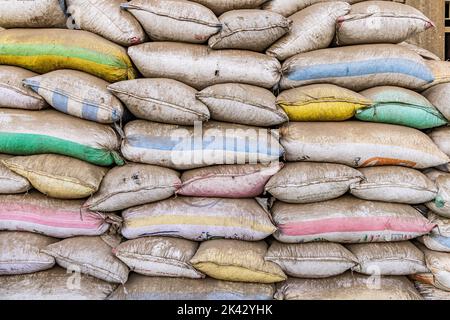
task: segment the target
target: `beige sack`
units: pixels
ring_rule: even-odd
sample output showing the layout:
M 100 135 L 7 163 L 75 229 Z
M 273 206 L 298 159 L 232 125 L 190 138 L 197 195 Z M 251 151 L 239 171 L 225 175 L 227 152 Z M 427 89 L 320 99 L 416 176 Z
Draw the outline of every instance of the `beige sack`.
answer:
M 3 300 L 105 300 L 118 286 L 87 275 L 80 274 L 77 281 L 74 281 L 74 274 L 60 267 L 56 267 L 49 270 L 24 275 L 6 276 L 0 277 L 0 299 Z
M 125 127 L 125 138 L 122 143 L 121 151 L 125 158 L 130 161 L 150 164 L 173 168 L 179 170 L 185 170 L 213 165 L 232 164 L 245 164 L 268 163 L 279 160 L 284 152 L 278 141 L 278 135 L 270 130 L 254 127 L 210 121 L 200 126 L 190 127 L 156 123 L 140 120 L 130 122 Z
M 221 24 L 212 11 L 203 6 L 189 1 L 175 0 L 131 0 L 133 1 L 124 3 L 120 6 L 132 13 L 141 24 L 151 39 L 155 41 L 173 41 L 178 42 L 201 43 L 206 42 L 208 38 L 220 30 Z
M 390 165 L 410 167 L 419 169 L 433 167 L 450 162 L 448 156 L 438 149 L 431 139 L 419 130 L 395 125 L 347 121 L 340 123 L 290 123 L 281 129 L 281 143 L 286 152 L 285 158 L 289 161 L 303 161 L 341 163 L 354 167 L 365 167 Z
M 425 273 L 429 271 L 427 267 L 426 267 L 424 255 L 415 245 L 408 241 L 404 241 L 402 242 L 382 243 L 360 244 L 355 244 L 347 245 L 347 247 L 355 256 L 359 262 L 352 270 L 363 274 L 375 276 L 386 275 L 408 275 L 420 273 Z
M 138 21 L 129 13 L 121 9 L 120 5 L 126 1 L 120 0 L 66 0 L 68 11 L 71 15 L 73 23 L 77 28 L 98 34 L 107 39 L 124 46 L 136 45 L 145 41 L 146 37 L 145 33 Z
M 420 244 L 417 244 L 420 250 L 422 250 L 425 256 L 426 265 L 429 269 L 433 275 L 433 282 L 434 286 L 441 290 L 450 291 L 450 253 L 438 252 L 427 249 L 426 247 Z
M 271 45 L 291 29 L 292 21 L 274 12 L 259 10 L 233 10 L 225 13 L 218 18 L 223 27 L 219 33 L 211 37 L 208 43 L 211 48 L 216 49 L 237 49 L 250 50 L 260 52 L 264 51 Z
M 264 241 L 256 242 L 250 242 L 234 240 L 210 240 L 200 244 L 198 251 L 190 261 L 194 267 L 209 276 L 216 279 L 223 280 L 243 282 L 272 283 L 282 281 L 287 278 L 280 267 L 276 264 L 272 262 L 263 260 L 267 250 L 267 245 Z
M 122 261 L 127 264 L 131 271 L 148 276 L 156 276 L 186 278 L 202 278 L 205 276 L 193 268 L 189 261 L 194 255 L 198 247 L 198 243 L 183 239 L 164 237 L 145 237 L 124 242 L 114 248 L 113 253 Z
M 162 200 L 172 196 L 181 184 L 179 177 L 179 173 L 170 169 L 150 165 L 136 164 L 128 164 L 122 167 L 115 167 L 109 171 L 101 183 L 99 191 L 83 205 L 94 211 L 116 211 L 151 202 Z
M 215 84 L 228 83 L 241 83 L 264 87 L 269 89 L 279 83 L 281 66 L 278 60 L 261 53 L 239 50 L 211 50 L 208 46 L 170 42 L 155 42 L 129 47 L 128 53 L 138 69 L 146 78 L 159 78 L 163 77 L 178 80 L 199 90 Z
M 207 121 L 210 116 L 208 108 L 200 101 L 196 99 L 197 90 L 178 81 L 170 79 L 138 79 L 115 83 L 108 86 L 108 89 L 124 102 L 128 109 L 138 118 L 152 121 L 172 124 L 189 125 L 193 125 L 195 121 Z
M 269 236 L 276 230 L 271 221 L 269 214 L 253 199 L 198 198 L 194 197 L 178 197 L 176 198 L 132 208 L 125 210 L 122 214 L 124 221 L 122 231 L 122 235 L 128 239 L 132 239 L 145 236 L 166 236 L 179 237 L 195 241 L 203 241 L 218 238 L 224 238 L 251 241 L 259 241 Z
M 340 197 L 348 191 L 351 185 L 360 181 L 364 178 L 361 173 L 354 169 L 343 165 L 327 163 L 312 163 L 307 162 L 303 163 L 287 163 L 281 171 L 272 177 L 266 185 L 265 190 L 279 200 L 290 203 L 310 203 L 328 200 Z
M 439 301 L 450 300 L 450 292 L 449 292 L 435 288 L 433 285 L 425 284 L 415 280 L 414 284 L 417 290 L 424 299 L 425 300 Z
M 315 4 L 325 2 L 331 2 L 340 1 L 350 3 L 350 4 L 362 1 L 364 0 L 269 0 L 261 7 L 265 10 L 276 12 L 283 15 L 283 16 L 288 17 L 296 13 L 297 12 Z
M 289 17 L 293 22 L 291 31 L 286 35 L 274 44 L 267 50 L 267 54 L 275 57 L 283 61 L 297 54 L 316 50 L 326 48 L 331 44 L 335 35 L 336 22 L 338 18 L 345 15 L 349 12 L 351 7 L 348 3 L 336 1 L 337 2 L 326 2 L 313 5 Z
M 203 5 L 209 8 L 218 16 L 226 12 L 234 10 L 243 9 L 257 9 L 262 4 L 268 0 L 192 0 L 192 1 Z
M 28 70 L 12 66 L 6 66 L 2 65 L 0 68 L 0 108 L 10 108 L 32 110 L 38 110 L 46 108 L 47 104 L 45 100 L 31 89 L 24 86 L 22 80 L 32 77 L 37 76 L 37 74 Z
M 12 275 L 32 273 L 48 269 L 53 267 L 56 259 L 40 251 L 48 245 L 59 240 L 38 234 L 25 232 L 18 232 L 0 231 L 0 275 Z
M 4 165 L 14 172 L 28 179 L 34 188 L 47 195 L 54 198 L 67 199 L 78 199 L 85 198 L 93 194 L 97 191 L 104 176 L 108 170 L 107 168 L 96 166 L 86 162 L 77 159 L 59 155 L 51 154 L 29 156 L 11 158 L 1 161 Z
M 421 204 L 434 200 L 437 194 L 437 189 L 434 183 L 422 173 L 418 170 L 394 166 L 388 166 L 384 167 L 380 167 L 362 168 L 358 170 L 366 177 L 362 181 L 352 184 L 350 190 L 353 195 L 359 198 L 368 200 L 412 204 Z
M 289 120 L 284 111 L 276 105 L 276 98 L 273 93 L 266 89 L 254 86 L 242 84 L 228 83 L 226 84 L 220 84 L 209 87 L 197 93 L 196 97 L 208 107 L 211 114 L 211 118 L 214 120 L 262 127 L 279 125 Z
M 450 218 L 450 174 L 433 169 L 426 172 L 427 177 L 431 179 L 435 184 L 437 188 L 437 194 L 434 200 L 427 203 L 426 204 L 427 207 L 434 212 L 446 218 Z
M 73 237 L 75 238 L 66 239 L 48 246 L 41 251 L 54 257 L 58 265 L 64 268 L 87 274 L 108 282 L 124 284 L 127 280 L 129 271 L 126 265 L 113 255 L 112 250 L 112 246 L 100 237 Z
M 285 244 L 275 241 L 271 245 L 265 257 L 265 261 L 271 261 L 279 265 L 287 275 L 299 278 L 325 278 L 335 276 L 343 273 L 353 267 L 357 264 L 357 258 L 343 246 L 339 244 L 322 242 L 297 244 Z
M 440 84 L 434 86 L 422 93 L 447 119 L 450 119 L 450 103 L 449 105 L 450 97 L 450 83 L 446 83 Z
M 275 300 L 423 300 L 410 281 L 405 277 L 399 276 L 383 277 L 376 280 L 370 277 L 348 272 L 345 274 L 330 278 L 322 279 L 302 279 L 290 278 L 285 282 L 277 285 L 277 291 L 275 295 Z
M 441 59 L 436 55 L 430 51 L 428 50 L 411 43 L 405 41 L 398 44 L 408 49 L 415 52 L 424 58 L 424 59 L 434 61 L 441 61 Z
M 269 284 L 262 284 L 222 281 L 210 278 L 200 279 L 173 278 L 161 277 L 150 277 L 132 273 L 128 281 L 124 286 L 120 286 L 108 299 L 113 300 L 273 300 L 274 286 Z
M 14 156 L 8 155 L 0 154 L 0 194 L 12 194 L 23 193 L 27 191 L 32 188 L 30 182 L 25 178 L 15 173 L 2 164 L 3 161 L 7 160 L 12 158 Z

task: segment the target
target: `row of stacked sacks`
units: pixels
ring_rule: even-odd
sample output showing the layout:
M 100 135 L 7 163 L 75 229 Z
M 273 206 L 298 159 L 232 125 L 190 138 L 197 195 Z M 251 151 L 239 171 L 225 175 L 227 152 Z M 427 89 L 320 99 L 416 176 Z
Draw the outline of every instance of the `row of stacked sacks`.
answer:
M 425 298 L 449 297 L 448 231 L 448 169 L 447 88 L 450 75 L 449 66 L 424 50 L 402 42 L 434 24 L 412 7 L 386 1 L 366 1 L 351 5 L 342 1 L 197 1 L 146 1 L 100 1 L 94 6 L 86 1 L 67 1 L 71 25 L 83 30 L 30 28 L 64 27 L 66 16 L 56 23 L 61 1 L 6 2 L 0 17 L 0 38 L 0 147 L 3 177 L 0 218 L 1 262 L 1 298 L 168 299 L 279 299 L 334 298 L 417 299 L 422 298 L 405 275 L 409 275 Z M 430 212 L 423 215 L 412 206 L 425 203 Z M 133 63 L 144 78 L 138 79 Z M 288 164 L 276 162 L 282 156 Z M 45 12 L 45 17 L 30 16 Z

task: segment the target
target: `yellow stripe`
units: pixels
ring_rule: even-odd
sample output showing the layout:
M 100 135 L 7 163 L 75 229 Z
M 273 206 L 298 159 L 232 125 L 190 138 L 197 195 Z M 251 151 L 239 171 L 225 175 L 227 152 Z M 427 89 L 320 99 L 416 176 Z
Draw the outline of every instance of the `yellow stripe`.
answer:
M 351 119 L 355 114 L 356 110 L 361 109 L 367 105 L 357 104 L 350 102 L 315 102 L 301 105 L 285 104 L 281 103 L 279 104 L 285 111 L 291 121 L 341 121 Z

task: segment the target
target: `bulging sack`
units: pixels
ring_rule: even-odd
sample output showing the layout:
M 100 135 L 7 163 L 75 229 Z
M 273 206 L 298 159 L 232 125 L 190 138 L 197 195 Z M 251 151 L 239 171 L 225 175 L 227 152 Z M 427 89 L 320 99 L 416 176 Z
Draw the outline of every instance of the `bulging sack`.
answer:
M 59 0 L 35 0 L 31 1 L 15 0 L 0 0 L 0 26 L 6 28 L 41 28 L 66 27 L 66 18 L 65 14 L 66 8 L 65 1 Z
M 443 126 L 447 124 L 447 120 L 432 103 L 431 103 L 422 95 L 410 90 L 397 87 L 384 86 L 372 88 L 359 93 L 374 102 L 372 104 L 356 111 L 356 118 L 359 120 L 373 122 L 385 123 L 401 125 L 419 129 L 428 129 Z
M 404 42 L 399 43 L 399 45 L 403 46 L 408 49 L 415 52 L 421 56 L 423 58 L 427 60 L 434 61 L 441 61 L 440 57 L 428 50 L 418 46 L 415 44 L 406 41 Z
M 49 198 L 36 192 L 25 195 L 7 195 L 0 196 L 0 230 L 21 231 L 33 232 L 43 234 L 51 237 L 62 238 L 84 235 L 89 236 L 100 235 L 107 231 L 110 225 L 106 216 L 99 213 L 92 212 L 82 209 L 82 201 L 76 200 L 61 200 Z
M 148 276 L 157 277 L 191 278 L 196 279 L 204 278 L 203 274 L 195 269 L 188 261 L 195 255 L 199 243 L 183 239 L 166 237 L 144 237 L 127 241 L 114 248 L 113 252 L 117 258 L 124 262 L 134 272 Z
M 122 166 L 123 161 L 115 150 L 119 149 L 119 139 L 114 130 L 108 126 L 76 118 L 53 110 L 33 111 L 6 109 L 0 110 L 0 121 L 2 125 L 0 129 L 0 152 L 17 155 L 29 155 L 51 153 L 65 155 L 102 166 L 109 166 L 115 163 Z
M 349 189 L 351 185 L 357 183 L 363 179 L 363 175 L 357 170 L 344 165 L 328 163 L 319 163 L 300 162 L 296 163 L 287 163 L 283 169 L 272 177 L 265 186 L 265 190 L 277 199 L 289 203 L 314 203 L 337 198 L 345 194 Z
M 433 130 L 429 133 L 429 136 L 435 144 L 441 151 L 447 155 L 450 155 L 450 128 L 446 126 L 446 127 L 437 128 Z
M 212 240 L 201 243 L 195 255 L 190 261 L 195 268 L 203 272 L 210 277 L 221 280 L 260 283 L 273 283 L 283 281 L 287 278 L 283 271 L 276 263 L 264 260 L 267 250 L 267 245 L 264 241 L 254 242 L 250 242 L 235 240 Z
M 158 202 L 128 209 L 121 214 L 124 219 L 122 235 L 128 239 L 132 239 L 145 236 L 168 236 L 179 237 L 195 241 L 202 241 L 217 238 L 224 238 L 251 241 L 258 241 L 266 238 L 276 230 L 271 221 L 270 216 L 254 199 L 235 199 L 178 197 L 176 198 Z
M 197 90 L 176 80 L 168 79 L 135 79 L 116 83 L 109 85 L 107 89 L 123 101 L 132 114 L 141 119 L 171 124 L 188 125 L 192 125 L 197 121 L 207 121 L 210 117 L 210 113 L 207 107 L 200 101 L 196 99 Z
M 110 82 L 133 79 L 137 76 L 132 64 L 124 48 L 90 32 L 78 30 L 54 29 L 8 29 L 0 33 L 0 64 L 18 66 L 39 73 L 45 73 L 61 69 L 72 69 L 86 72 Z
M 27 78 L 37 76 L 37 74 L 22 68 L 10 66 L 0 66 L 0 108 L 8 108 L 32 110 L 38 110 L 46 108 L 47 104 L 45 100 L 31 89 L 23 86 L 22 81 Z
M 20 175 L 15 173 L 6 167 L 2 162 L 9 159 L 14 156 L 8 155 L 0 154 L 0 194 L 13 194 L 22 193 L 26 192 L 32 188 L 31 184 L 27 179 Z
M 450 159 L 438 148 L 428 136 L 418 130 L 406 127 L 385 124 L 367 123 L 351 121 L 336 123 L 317 123 L 313 122 L 301 123 L 290 123 L 281 128 L 281 138 L 280 142 L 286 152 L 285 156 L 288 161 L 305 161 L 339 163 L 354 167 L 365 167 L 390 165 L 410 167 L 420 169 L 429 168 L 448 163 Z
M 24 275 L 4 276 L 0 277 L 0 299 L 5 300 L 105 300 L 116 288 L 118 284 L 112 284 L 90 276 L 82 274 L 79 275 L 79 286 L 68 286 L 68 283 L 73 283 L 73 273 L 59 267 L 56 267 L 49 270 Z
M 277 105 L 285 111 L 291 121 L 340 121 L 347 120 L 354 117 L 356 112 L 361 108 L 372 105 L 372 101 L 357 93 L 350 90 L 329 84 L 317 84 L 286 90 L 280 93 L 277 98 Z
M 344 87 L 355 91 L 359 91 L 378 86 L 397 86 L 415 90 L 419 90 L 428 84 L 433 82 L 435 78 L 431 70 L 420 55 L 401 46 L 393 44 L 372 44 L 324 49 L 306 53 L 302 53 L 292 57 L 283 63 L 282 72 L 283 76 L 280 85 L 283 90 L 310 84 L 329 83 Z
M 64 113 L 83 119 L 101 123 L 110 123 L 119 122 L 122 118 L 124 112 L 124 108 L 119 100 L 106 89 L 109 83 L 101 79 L 79 71 L 71 70 L 58 70 L 46 74 L 25 79 L 23 82 L 25 86 L 30 88 L 46 100 L 53 108 Z
M 417 34 L 434 27 L 434 23 L 429 19 L 420 11 L 408 5 L 391 1 L 364 1 L 360 3 L 352 5 L 350 13 L 339 18 L 336 29 L 336 41 L 338 45 L 350 45 L 370 43 L 400 43 Z
M 426 60 L 425 62 L 427 66 L 431 71 L 434 77 L 434 81 L 430 83 L 426 84 L 418 90 L 423 91 L 435 86 L 446 83 L 450 82 L 450 61 L 442 61 Z
M 270 164 L 229 165 L 212 166 L 186 171 L 181 175 L 182 186 L 176 193 L 185 196 L 206 197 L 233 198 L 251 198 L 256 197 L 264 193 L 264 187 L 269 179 L 283 167 L 283 163 L 274 162 Z
M 42 193 L 54 198 L 65 199 L 80 199 L 85 198 L 95 193 L 98 189 L 103 177 L 108 172 L 106 168 L 96 166 L 80 160 L 64 156 L 52 154 L 46 154 L 42 155 L 38 155 L 22 157 L 15 157 L 8 159 L 2 160 L 3 165 L 18 174 L 24 177 L 38 190 Z
M 358 170 L 364 175 L 364 179 L 351 185 L 350 190 L 353 195 L 361 199 L 376 201 L 411 204 L 422 204 L 434 200 L 437 195 L 437 189 L 435 185 L 429 178 L 419 171 L 414 169 L 395 166 L 380 167 L 362 168 Z
M 274 286 L 270 284 L 247 283 L 222 281 L 210 278 L 200 279 L 175 278 L 161 277 L 150 277 L 132 273 L 126 285 L 118 287 L 116 291 L 107 299 L 112 300 L 273 300 Z
M 171 78 L 182 82 L 199 90 L 215 84 L 228 83 L 240 83 L 258 86 L 270 89 L 279 83 L 281 66 L 278 60 L 261 53 L 239 50 L 211 50 L 209 46 L 170 42 L 152 42 L 130 47 L 128 53 L 139 71 L 147 78 Z M 175 61 L 182 61 L 182 64 Z
M 0 276 L 32 273 L 52 268 L 54 266 L 55 262 L 54 258 L 40 251 L 48 245 L 57 241 L 57 239 L 33 233 L 23 232 L 1 231 L 0 234 Z
M 354 254 L 358 261 L 358 263 L 352 270 L 363 274 L 381 276 L 391 275 L 396 276 L 416 274 L 429 272 L 425 262 L 424 254 L 412 243 L 408 241 L 401 241 L 403 242 L 381 243 L 359 244 L 351 244 L 346 247 Z
M 211 114 L 212 119 L 220 121 L 248 125 L 265 127 L 270 126 L 276 126 L 288 121 L 288 118 L 284 111 L 276 105 L 276 98 L 271 91 L 263 88 L 250 85 L 231 83 L 210 86 L 196 94 L 196 98 L 204 103 L 208 108 Z
M 273 236 L 278 240 L 287 243 L 296 243 L 322 241 L 345 243 L 357 243 L 405 241 L 428 233 L 436 226 L 422 216 L 418 211 L 409 205 L 379 202 L 364 201 L 350 196 L 345 196 L 338 199 L 312 204 L 291 204 L 276 202 L 272 208 L 273 219 L 278 229 Z
M 450 218 L 445 218 L 431 212 L 429 212 L 427 216 L 429 220 L 437 225 L 432 231 L 429 235 L 426 235 L 419 239 L 427 248 L 433 251 L 446 252 L 450 253 Z
M 220 16 L 219 20 L 222 25 L 220 32 L 209 39 L 208 43 L 211 48 L 216 49 L 235 49 L 250 50 L 260 52 L 264 51 L 271 45 L 291 29 L 292 21 L 274 12 L 259 10 L 235 10 L 227 12 Z
M 442 84 L 439 84 L 430 88 L 421 94 L 432 104 L 444 115 L 446 119 L 450 119 L 450 103 L 449 105 L 450 97 L 450 83 L 446 83 Z
M 363 1 L 364 0 L 269 0 L 262 5 L 262 9 L 272 11 L 280 14 L 286 17 L 289 17 L 297 12 L 315 4 L 325 2 L 335 2 L 339 1 L 346 2 L 351 4 Z
M 172 196 L 181 184 L 179 177 L 179 173 L 170 169 L 156 166 L 141 164 L 135 164 L 131 163 L 120 167 L 114 167 L 108 172 L 102 181 L 99 191 L 83 205 L 93 211 L 109 212 L 121 210 L 147 203 L 163 200 Z
M 257 9 L 258 7 L 268 0 L 194 0 L 192 1 L 203 5 L 209 8 L 218 16 L 226 12 L 234 10 L 243 9 Z
M 125 158 L 131 161 L 156 165 L 182 170 L 197 168 L 211 165 L 234 164 L 245 164 L 268 163 L 279 160 L 284 151 L 278 143 L 278 136 L 270 130 L 254 127 L 209 121 L 201 126 L 187 127 L 165 124 L 160 124 L 139 120 L 128 123 L 125 127 L 125 138 L 122 143 L 121 151 Z
M 138 21 L 129 13 L 119 7 L 125 1 L 121 0 L 97 0 L 93 2 L 89 0 L 66 0 L 68 11 L 71 15 L 72 25 L 77 28 L 95 33 L 109 40 L 124 46 L 136 45 L 145 41 L 146 37 L 145 33 Z
M 326 2 L 315 4 L 296 13 L 288 18 L 293 21 L 291 31 L 275 43 L 267 50 L 267 54 L 275 57 L 283 61 L 297 54 L 327 48 L 331 44 L 335 35 L 336 23 L 338 18 L 347 14 L 350 10 L 350 5 L 345 2 L 333 1 L 335 2 Z
M 302 278 L 326 278 L 338 275 L 343 273 L 355 266 L 358 262 L 355 256 L 342 245 L 336 243 L 316 242 L 318 243 L 285 244 L 274 241 L 269 248 L 264 260 L 273 262 L 279 265 L 286 274 L 293 277 Z
M 125 9 L 131 13 L 138 20 L 152 40 L 157 41 L 169 41 L 195 43 L 202 43 L 207 41 L 209 37 L 218 32 L 221 28 L 221 24 L 213 12 L 209 9 L 199 4 L 190 1 L 170 0 L 134 0 L 120 4 L 121 8 Z
M 450 300 L 450 293 L 446 291 L 438 289 L 432 285 L 419 282 L 420 281 L 414 281 L 414 283 L 415 287 L 420 294 L 423 298 L 424 300 L 433 301 L 441 301 Z
M 450 291 L 450 254 L 448 253 L 432 251 L 420 244 L 418 244 L 419 249 L 423 251 L 425 258 L 426 264 L 433 276 L 433 282 L 434 286 L 441 290 Z
M 450 218 L 450 174 L 438 171 L 433 169 L 426 172 L 426 174 L 435 184 L 437 188 L 437 193 L 436 198 L 426 204 L 427 207 L 434 212 L 444 217 Z
M 303 279 L 289 278 L 286 282 L 278 284 L 275 296 L 275 300 L 424 300 L 414 287 L 414 285 L 405 276 L 399 276 L 383 277 L 375 284 L 372 276 L 366 276 L 355 273 L 348 272 L 332 278 L 318 279 Z
M 57 264 L 62 267 L 71 270 L 75 268 L 81 273 L 86 274 L 111 283 L 120 283 L 124 284 L 127 280 L 129 271 L 127 266 L 112 253 L 112 247 L 101 237 L 75 237 L 67 239 L 48 245 L 41 251 L 55 258 Z

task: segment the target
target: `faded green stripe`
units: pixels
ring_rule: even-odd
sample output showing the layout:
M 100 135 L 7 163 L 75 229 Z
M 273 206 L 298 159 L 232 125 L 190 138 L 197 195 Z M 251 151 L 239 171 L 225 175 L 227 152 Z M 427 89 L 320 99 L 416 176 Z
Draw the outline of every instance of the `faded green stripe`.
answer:
M 0 153 L 5 153 L 15 155 L 28 155 L 52 153 L 64 155 L 72 157 L 101 166 L 109 166 L 114 164 L 123 165 L 124 161 L 113 152 L 112 152 L 83 145 L 78 143 L 45 135 L 8 133 L 0 133 Z
M 37 44 L 0 44 L 0 55 L 21 56 L 29 56 L 50 55 L 68 58 L 72 57 L 90 61 L 101 64 L 106 65 L 123 68 L 128 68 L 129 66 L 121 59 L 109 54 L 104 54 L 96 51 L 83 48 L 59 45 Z

